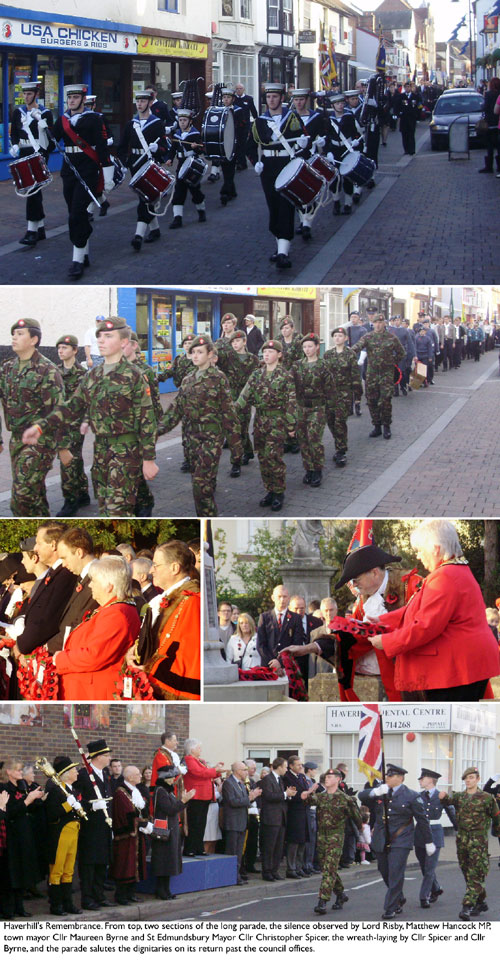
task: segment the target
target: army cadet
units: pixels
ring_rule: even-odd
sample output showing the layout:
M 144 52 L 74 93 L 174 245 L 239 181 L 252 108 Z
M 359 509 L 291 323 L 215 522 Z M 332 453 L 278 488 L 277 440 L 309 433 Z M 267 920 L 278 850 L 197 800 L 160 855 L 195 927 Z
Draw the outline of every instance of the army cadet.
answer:
M 53 129 L 53 117 L 50 110 L 39 105 L 37 101 L 41 81 L 30 81 L 20 85 L 25 103 L 15 108 L 12 115 L 10 135 L 11 147 L 9 152 L 13 158 L 23 158 L 39 152 L 46 162 L 52 147 L 48 135 Z M 27 231 L 18 243 L 32 247 L 39 241 L 46 239 L 43 202 L 43 190 L 39 189 L 26 197 L 26 211 Z
M 92 369 L 66 403 L 58 404 L 49 415 L 41 419 L 23 434 L 24 444 L 34 444 L 41 437 L 45 445 L 45 435 L 51 432 L 57 437 L 63 432 L 67 421 L 80 417 L 87 430 L 89 425 L 95 436 L 93 461 L 91 476 L 101 516 L 133 516 L 137 491 L 142 473 L 147 481 L 153 479 L 159 471 L 155 461 L 156 424 L 149 386 L 142 372 L 128 362 L 123 353 L 123 343 L 130 338 L 130 330 L 124 318 L 112 316 L 96 324 L 96 333 L 100 352 L 104 357 L 104 364 Z
M 184 378 L 179 392 L 174 402 L 161 419 L 158 429 L 160 435 L 170 431 L 183 419 L 188 446 L 188 458 L 192 474 L 193 495 L 197 514 L 201 516 L 217 516 L 217 508 L 214 495 L 220 458 L 225 436 L 231 451 L 233 468 L 241 459 L 243 453 L 241 441 L 239 420 L 236 414 L 227 377 L 216 367 L 213 343 L 205 336 L 197 336 L 192 341 L 189 350 L 191 359 L 196 370 Z
M 230 385 L 232 397 L 236 401 L 253 371 L 259 368 L 259 361 L 255 355 L 246 350 L 246 333 L 238 329 L 229 336 L 229 340 L 233 353 L 231 361 L 226 372 Z M 240 415 L 241 433 L 241 438 L 243 446 L 243 453 L 242 464 L 247 465 L 254 457 L 254 452 L 251 440 L 248 432 L 251 414 L 251 410 L 249 409 Z
M 237 327 L 237 318 L 233 313 L 229 312 L 224 314 L 221 320 L 221 326 L 222 334 L 214 344 L 214 351 L 217 357 L 217 366 L 227 375 L 233 361 L 232 355 L 233 351 L 229 340 L 230 336 Z
M 50 515 L 45 486 L 45 479 L 52 465 L 56 452 L 59 447 L 61 460 L 69 461 L 70 454 L 67 450 L 68 437 L 59 446 L 53 438 L 46 438 L 42 445 L 32 444 L 25 446 L 22 441 L 23 432 L 28 426 L 49 414 L 53 408 L 64 401 L 63 379 L 56 366 L 40 354 L 38 349 L 41 339 L 41 322 L 31 318 L 22 318 L 11 326 L 12 346 L 16 358 L 6 360 L 0 368 L 0 397 L 3 403 L 6 426 L 11 433 L 9 447 L 12 475 L 11 511 L 14 516 L 29 516 L 46 517 Z M 0 438 L 0 453 L 3 447 Z
M 76 764 L 67 756 L 59 755 L 54 760 L 53 768 L 58 779 L 49 778 L 44 789 L 47 793 L 46 806 L 48 829 L 49 857 L 49 882 L 48 891 L 50 908 L 52 915 L 80 914 L 81 910 L 75 907 L 72 900 L 72 883 L 76 859 L 80 827 L 84 812 L 77 793 L 72 792 L 78 777 Z
M 324 462 L 324 448 L 322 441 L 326 420 L 326 406 L 333 389 L 330 372 L 324 361 L 319 359 L 320 342 L 317 334 L 309 333 L 302 338 L 303 358 L 292 366 L 291 371 L 294 379 L 297 403 L 297 434 L 305 472 L 303 483 L 317 488 L 321 485 Z
M 201 179 L 197 183 L 192 183 L 178 175 L 185 161 L 201 154 L 204 149 L 201 134 L 192 122 L 193 112 L 185 107 L 177 110 L 177 121 L 179 128 L 172 136 L 167 166 L 171 166 L 176 155 L 178 162 L 174 192 L 172 201 L 173 219 L 170 225 L 170 229 L 178 229 L 183 227 L 183 208 L 189 191 L 192 201 L 196 208 L 199 222 L 206 222 L 205 197 L 200 187 Z
M 322 872 L 318 902 L 313 910 L 320 915 L 325 915 L 327 911 L 327 903 L 333 892 L 337 901 L 332 905 L 332 909 L 341 910 L 348 899 L 344 892 L 344 887 L 338 871 L 339 862 L 342 855 L 345 828 L 348 820 L 352 820 L 360 833 L 362 829 L 362 821 L 360 812 L 354 799 L 338 788 L 344 775 L 337 769 L 328 769 L 324 775 L 325 792 L 315 793 L 309 796 L 308 803 L 316 806 L 317 830 L 317 845 L 318 857 Z
M 126 125 L 117 151 L 120 158 L 128 167 L 133 176 L 149 161 L 161 162 L 167 157 L 169 148 L 162 119 L 151 111 L 151 103 L 154 95 L 151 89 L 137 91 L 135 98 L 137 113 Z M 130 243 L 134 250 L 140 251 L 143 243 L 153 243 L 161 238 L 158 219 L 151 204 L 147 203 L 140 197 L 137 207 L 137 219 L 135 233 Z
M 387 887 L 382 919 L 387 920 L 394 919 L 397 914 L 401 913 L 405 900 L 403 893 L 405 869 L 409 854 L 414 844 L 414 822 L 418 826 L 420 840 L 428 856 L 432 856 L 436 848 L 432 840 L 432 834 L 421 796 L 403 784 L 407 769 L 388 763 L 385 781 L 375 788 L 361 791 L 357 796 L 362 803 L 375 808 L 375 822 L 371 846 L 376 855 L 378 868 Z
M 158 385 L 153 369 L 146 362 L 142 356 L 136 331 L 131 331 L 129 340 L 123 342 L 123 352 L 128 361 L 136 366 L 143 374 L 148 384 L 155 417 L 157 424 L 163 414 Z M 143 475 L 138 487 L 134 513 L 136 517 L 150 517 L 154 506 L 154 497 Z
M 346 464 L 346 455 L 348 448 L 348 436 L 347 419 L 352 412 L 353 399 L 356 406 L 359 406 L 363 391 L 361 374 L 356 355 L 347 345 L 347 332 L 345 328 L 339 327 L 332 331 L 334 347 L 325 352 L 323 361 L 330 370 L 333 389 L 327 402 L 326 413 L 326 422 L 334 440 L 336 450 L 333 459 L 337 466 L 342 467 Z
M 418 825 L 415 832 L 415 850 L 422 872 L 423 877 L 419 895 L 421 908 L 430 909 L 430 904 L 436 901 L 443 892 L 436 877 L 436 870 L 440 854 L 440 850 L 444 845 L 444 831 L 440 821 L 443 810 L 447 812 L 449 818 L 456 829 L 455 814 L 453 807 L 446 806 L 441 802 L 436 786 L 441 774 L 423 767 L 418 780 L 420 785 L 420 795 L 423 801 L 425 814 L 429 820 L 433 841 L 436 847 L 435 853 L 430 856 L 427 855 L 423 842 L 420 837 L 420 831 Z
M 183 337 L 181 344 L 181 351 L 177 350 L 177 354 L 173 360 L 167 367 L 160 370 L 157 376 L 158 383 L 163 382 L 172 377 L 176 389 L 180 387 L 185 376 L 193 371 L 193 364 L 189 352 L 189 348 L 195 337 L 194 333 L 189 333 Z M 180 469 L 183 472 L 187 473 L 191 470 L 188 458 L 188 449 L 187 440 L 185 436 L 184 421 L 182 424 L 182 442 L 184 454 L 184 459 Z
M 400 342 L 396 337 L 386 330 L 386 322 L 384 316 L 379 314 L 374 321 L 374 329 L 362 337 L 355 345 L 353 350 L 359 355 L 365 350 L 367 355 L 366 397 L 372 421 L 374 427 L 368 436 L 373 437 L 381 436 L 383 427 L 383 438 L 391 439 L 392 399 L 394 387 L 394 368 L 405 358 L 405 350 Z
M 466 881 L 466 889 L 459 918 L 465 921 L 488 910 L 484 882 L 489 870 L 488 835 L 491 824 L 493 834 L 500 837 L 500 811 L 495 799 L 492 795 L 479 789 L 480 775 L 477 767 L 472 766 L 465 769 L 462 778 L 465 782 L 465 791 L 448 793 L 440 792 L 439 797 L 443 804 L 455 806 L 458 832 L 456 839 L 458 863 Z
M 79 508 L 90 504 L 90 500 L 88 482 L 84 467 L 83 454 L 84 435 L 80 432 L 80 419 L 77 419 L 67 431 L 71 433 L 70 450 L 73 457 L 68 466 L 61 465 L 61 487 L 65 502 L 56 517 L 70 517 L 76 514 Z M 56 343 L 60 363 L 58 366 L 63 379 L 64 389 L 64 396 L 66 400 L 70 398 L 83 378 L 87 375 L 86 369 L 76 361 L 78 350 L 78 339 L 73 335 L 62 335 Z
M 296 428 L 296 401 L 293 377 L 281 364 L 282 346 L 280 341 L 270 340 L 265 342 L 262 349 L 264 368 L 255 369 L 236 402 L 236 406 L 240 413 L 248 411 L 252 405 L 256 408 L 254 423 L 253 439 L 259 462 L 259 467 L 266 494 L 259 504 L 263 507 L 270 506 L 272 511 L 279 511 L 283 506 L 286 483 L 286 466 L 283 460 L 284 447 L 287 434 L 294 435 Z
M 279 338 L 281 342 L 283 351 L 282 360 L 283 365 L 288 369 L 302 358 L 303 354 L 301 335 L 294 328 L 294 320 L 292 316 L 288 315 L 280 321 L 280 333 Z M 284 451 L 289 453 L 296 454 L 300 453 L 300 447 L 295 435 L 291 436 L 287 433 L 287 437 Z

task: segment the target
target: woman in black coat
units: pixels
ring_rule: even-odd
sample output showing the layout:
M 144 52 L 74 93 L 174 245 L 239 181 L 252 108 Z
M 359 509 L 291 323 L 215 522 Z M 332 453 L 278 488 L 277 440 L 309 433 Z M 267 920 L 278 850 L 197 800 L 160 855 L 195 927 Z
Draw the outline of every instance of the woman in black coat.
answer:
M 489 81 L 487 90 L 484 95 L 483 110 L 483 115 L 488 125 L 488 129 L 485 135 L 487 154 L 484 159 L 485 165 L 478 173 L 493 173 L 493 164 L 495 149 L 497 153 L 496 161 L 497 169 L 500 172 L 499 117 L 494 112 L 495 105 L 500 94 L 500 78 L 494 77 Z
M 182 874 L 181 839 L 179 821 L 179 813 L 183 811 L 187 803 L 195 794 L 194 789 L 189 792 L 183 791 L 179 799 L 174 793 L 175 779 L 179 772 L 173 765 L 159 769 L 154 793 L 153 814 L 155 819 L 167 820 L 170 833 L 168 840 L 157 838 L 153 829 L 151 849 L 151 870 L 156 879 L 155 895 L 158 899 L 167 900 L 176 898 L 170 891 L 170 877 Z
M 4 918 L 22 917 L 24 918 L 32 916 L 23 907 L 23 891 L 36 885 L 44 877 L 37 858 L 33 828 L 29 810 L 30 806 L 41 805 L 45 798 L 44 791 L 40 786 L 28 792 L 26 784 L 22 777 L 22 762 L 11 756 L 4 762 L 0 778 L 4 782 L 3 789 L 10 794 L 6 805 L 5 816 L 7 862 L 11 888 L 4 903 Z

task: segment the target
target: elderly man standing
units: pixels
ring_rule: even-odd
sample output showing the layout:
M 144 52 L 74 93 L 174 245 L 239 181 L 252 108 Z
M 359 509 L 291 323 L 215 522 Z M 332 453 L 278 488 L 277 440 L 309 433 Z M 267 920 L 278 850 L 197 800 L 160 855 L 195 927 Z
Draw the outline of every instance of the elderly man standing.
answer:
M 152 824 L 148 819 L 148 812 L 145 800 L 137 787 L 141 779 L 141 772 L 137 767 L 128 765 L 123 772 L 123 782 L 117 789 L 113 798 L 113 876 L 116 881 L 116 903 L 120 905 L 129 905 L 140 900 L 135 896 L 136 883 L 146 877 L 146 852 L 145 835 L 152 832 Z
M 296 614 L 291 612 L 289 608 L 290 596 L 288 589 L 283 585 L 279 585 L 274 588 L 272 595 L 274 606 L 271 610 L 261 613 L 259 620 L 257 632 L 257 649 L 261 658 L 262 665 L 278 671 L 281 669 L 277 656 L 281 650 L 287 648 L 291 645 L 302 646 L 305 641 L 301 618 Z
M 374 330 L 369 332 L 357 341 L 353 349 L 359 356 L 363 350 L 367 353 L 366 397 L 373 425 L 370 437 L 382 436 L 382 427 L 384 439 L 390 439 L 391 435 L 392 409 L 392 399 L 394 387 L 394 368 L 402 362 L 406 354 L 405 349 L 398 339 L 386 329 L 386 321 L 383 315 L 377 315 L 374 321 Z
M 242 867 L 243 850 L 248 821 L 248 810 L 252 803 L 263 791 L 257 787 L 248 791 L 245 782 L 248 770 L 245 764 L 241 760 L 231 764 L 231 774 L 227 777 L 222 786 L 223 816 L 223 827 L 225 835 L 225 855 L 235 855 L 237 859 L 237 886 L 248 882 L 248 878 Z

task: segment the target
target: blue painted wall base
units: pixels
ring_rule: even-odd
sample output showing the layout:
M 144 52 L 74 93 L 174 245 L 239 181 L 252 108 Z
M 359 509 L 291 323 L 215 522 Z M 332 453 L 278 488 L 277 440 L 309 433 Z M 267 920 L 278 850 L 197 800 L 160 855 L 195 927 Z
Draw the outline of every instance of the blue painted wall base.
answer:
M 188 858 L 183 859 L 183 874 L 171 878 L 170 887 L 172 894 L 178 894 L 200 891 L 227 886 L 236 885 L 237 877 L 237 856 L 215 854 L 196 859 Z M 155 880 L 151 872 L 151 866 L 148 859 L 147 868 L 148 878 L 138 884 L 137 889 L 139 893 L 149 894 L 154 893 L 155 885 Z

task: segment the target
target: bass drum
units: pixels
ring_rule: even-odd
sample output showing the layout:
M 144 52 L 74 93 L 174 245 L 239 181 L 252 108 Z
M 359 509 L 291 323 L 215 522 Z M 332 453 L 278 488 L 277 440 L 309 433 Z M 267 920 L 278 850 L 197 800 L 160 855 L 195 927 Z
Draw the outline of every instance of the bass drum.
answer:
M 325 182 L 323 177 L 319 174 L 305 161 L 299 158 L 294 158 L 285 166 L 276 179 L 275 184 L 275 189 L 282 194 L 294 205 L 300 208 L 305 207 L 313 203 L 320 193 Z
M 234 114 L 232 107 L 221 107 L 208 108 L 205 113 L 202 125 L 202 134 L 206 155 L 211 158 L 230 161 L 234 157 L 236 140 Z
M 195 187 L 199 185 L 206 174 L 208 170 L 208 165 L 201 157 L 191 156 L 184 161 L 178 172 L 178 178 L 187 182 L 190 186 Z

